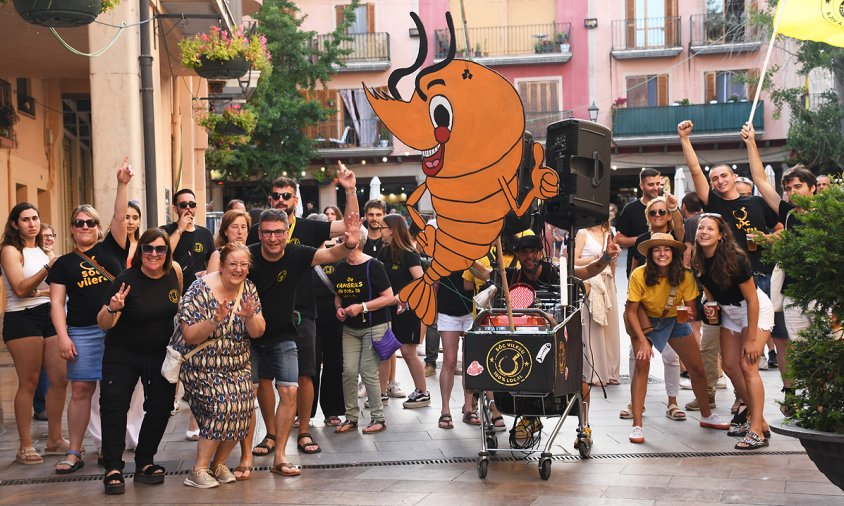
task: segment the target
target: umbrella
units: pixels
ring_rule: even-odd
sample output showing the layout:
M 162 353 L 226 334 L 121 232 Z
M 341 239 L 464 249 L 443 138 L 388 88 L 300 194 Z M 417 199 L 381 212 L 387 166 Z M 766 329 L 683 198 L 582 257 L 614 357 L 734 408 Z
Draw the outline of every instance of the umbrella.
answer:
M 381 180 L 376 176 L 371 179 L 370 185 L 370 189 L 369 198 L 370 200 L 377 199 L 381 199 Z
M 300 217 L 302 217 L 303 211 L 304 211 L 302 202 L 301 197 L 297 202 L 297 204 L 295 208 L 295 216 Z M 298 183 L 296 185 L 296 195 L 301 195 L 300 187 Z
M 685 186 L 686 180 L 685 173 L 683 168 L 679 168 L 675 173 L 674 182 L 674 194 L 678 199 L 682 199 L 685 194 Z

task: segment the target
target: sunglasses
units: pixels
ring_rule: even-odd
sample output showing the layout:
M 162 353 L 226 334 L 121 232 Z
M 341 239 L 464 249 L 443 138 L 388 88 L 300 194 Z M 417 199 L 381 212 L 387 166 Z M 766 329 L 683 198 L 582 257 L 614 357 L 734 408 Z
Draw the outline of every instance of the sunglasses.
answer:
M 276 192 L 272 192 L 271 191 L 270 196 L 273 200 L 281 200 L 279 199 L 287 200 L 291 199 L 294 195 L 294 193 L 290 192 L 282 192 L 284 193 Z
M 658 215 L 660 216 L 664 216 L 668 214 L 668 211 L 664 209 L 661 209 L 657 210 L 652 210 L 648 212 L 649 217 L 654 217 Z
M 45 238 L 49 238 L 54 239 L 57 237 L 56 234 L 52 233 L 54 234 L 43 234 L 44 239 Z
M 142 253 L 149 255 L 155 254 L 158 255 L 166 255 L 168 247 L 165 245 L 160 245 L 156 246 L 149 244 L 142 244 L 141 247 Z
M 183 210 L 189 208 L 193 209 L 197 207 L 197 203 L 195 201 L 192 201 L 188 202 L 180 202 L 176 204 L 177 207 Z
M 95 228 L 99 224 L 98 220 L 91 219 L 85 220 L 80 219 L 72 220 L 72 225 L 77 228 L 83 228 L 83 226 L 87 226 L 89 228 Z
M 281 237 L 287 233 L 289 229 L 278 229 L 276 230 L 260 230 L 260 234 L 264 237 L 270 237 L 272 236 Z
M 715 213 L 702 213 L 699 215 L 699 219 L 702 218 L 714 218 L 719 220 L 723 220 L 723 218 L 721 214 Z

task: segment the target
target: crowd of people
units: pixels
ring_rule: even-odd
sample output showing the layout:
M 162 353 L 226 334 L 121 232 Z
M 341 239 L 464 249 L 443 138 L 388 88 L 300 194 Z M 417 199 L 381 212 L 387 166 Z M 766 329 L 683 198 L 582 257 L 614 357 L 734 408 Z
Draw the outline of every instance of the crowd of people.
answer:
M 42 464 L 46 455 L 61 455 L 54 472 L 67 475 L 84 467 L 82 439 L 89 430 L 97 443 L 106 494 L 124 493 L 124 450 L 134 448 L 135 484 L 163 484 L 166 470 L 154 461 L 179 391 L 192 411 L 186 437 L 197 442 L 196 459 L 184 484 L 201 489 L 252 478 L 254 457 L 272 457 L 272 472 L 285 477 L 302 474 L 286 452 L 291 433 L 297 427 L 296 448 L 306 455 L 323 451 L 308 427 L 319 409 L 336 433 L 376 434 L 389 428 L 383 406 L 392 397 L 402 398 L 405 409 L 426 408 L 433 403 L 424 378 L 436 374 L 438 347 L 442 346 L 439 429 L 455 428 L 449 401 L 454 388 L 460 338 L 470 329 L 478 310 L 472 298 L 491 283 L 500 284 L 495 265 L 502 261 L 508 285 L 525 285 L 536 291 L 560 289 L 558 267 L 547 259 L 565 252 L 563 233 L 526 231 L 502 237 L 501 252 L 496 251 L 439 281 L 437 322 L 428 327 L 397 297 L 402 287 L 422 276 L 427 260 L 416 250 L 414 231 L 400 215 L 387 214 L 383 200 L 365 203 L 362 227 L 354 174 L 340 163 L 336 178 L 346 194 L 344 211 L 332 205 L 305 218 L 294 215 L 299 199 L 296 182 L 283 176 L 272 182 L 268 205 L 253 222 L 242 201 L 231 201 L 215 235 L 195 222 L 198 204 L 194 192 L 184 187 L 174 194 L 174 222 L 141 231 L 141 206 L 128 198 L 133 172 L 126 158 L 118 170 L 114 212 L 106 228 L 97 210 L 84 203 L 71 212 L 70 230 L 74 250 L 59 257 L 52 252 L 56 234 L 31 203 L 18 203 L 8 214 L 0 254 L 6 298 L 3 334 L 19 379 L 14 404 L 20 447 L 15 459 L 21 464 Z M 630 337 L 631 400 L 619 417 L 632 420 L 631 443 L 644 443 L 643 415 L 650 363 L 656 349 L 663 357 L 668 419 L 687 420 L 676 399 L 685 374 L 696 397 L 684 409 L 701 411 L 700 426 L 739 437 L 736 448 L 750 450 L 767 446 L 770 433 L 763 414 L 764 391 L 758 368 L 771 335 L 780 371 L 787 371 L 787 338 L 795 339 L 810 321 L 787 301 L 779 319 L 770 300 L 772 267 L 762 260 L 760 250 L 780 229 L 798 227 L 801 209 L 786 201 L 790 194 L 810 195 L 821 188 L 820 180 L 801 165 L 783 173 L 784 198 L 767 182 L 750 125 L 742 130 L 753 182 L 761 196 L 742 195 L 739 179 L 729 166 L 719 164 L 704 174 L 689 139 L 694 125 L 684 120 L 677 130 L 695 188 L 681 199 L 662 193 L 663 175 L 651 168 L 640 173 L 641 197 L 625 206 L 616 218 L 577 231 L 570 256 L 575 274 L 585 281 L 583 393 L 588 402 L 590 387 L 620 385 L 621 327 Z M 32 447 L 31 411 L 43 370 L 49 382 L 42 409 L 49 425 L 45 451 Z M 715 414 L 715 390 L 723 381 L 721 367 L 737 394 L 729 423 Z M 629 248 L 627 305 L 618 307 L 615 259 L 621 248 Z M 477 394 L 464 388 L 461 422 L 480 426 Z M 177 386 L 160 374 L 167 354 L 175 350 L 183 359 Z M 414 385 L 407 395 L 396 381 L 396 353 L 398 349 Z M 254 446 L 257 404 L 268 433 Z M 505 430 L 503 415 L 490 403 L 492 429 Z M 68 381 L 71 387 L 66 441 L 62 429 Z M 241 459 L 233 470 L 225 463 L 238 445 Z M 520 429 L 529 434 L 542 426 L 529 418 Z M 425 341 L 427 353 L 424 365 L 416 350 Z M 389 353 L 381 351 L 390 339 L 398 341 Z M 366 397 L 367 422 L 358 399 Z M 792 387 L 784 374 L 784 392 Z

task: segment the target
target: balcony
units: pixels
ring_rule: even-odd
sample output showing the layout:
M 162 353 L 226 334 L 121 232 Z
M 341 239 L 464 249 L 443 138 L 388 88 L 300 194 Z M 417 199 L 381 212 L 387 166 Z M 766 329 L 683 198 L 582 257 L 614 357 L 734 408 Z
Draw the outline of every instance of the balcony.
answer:
M 617 59 L 657 58 L 672 57 L 677 55 L 682 51 L 681 40 L 681 17 L 646 18 L 616 20 L 612 22 L 612 56 Z
M 346 50 L 350 53 L 339 57 L 342 64 L 334 67 L 337 72 L 355 72 L 382 71 L 387 69 L 391 66 L 390 53 L 390 44 L 389 33 L 383 32 L 375 32 L 371 33 L 347 34 L 350 39 L 342 41 L 339 45 L 340 49 Z M 332 34 L 324 34 L 316 37 L 315 44 L 320 50 L 324 50 L 332 40 Z
M 457 58 L 472 58 L 475 62 L 488 66 L 514 65 L 554 63 L 567 63 L 572 57 L 570 39 L 571 23 L 549 23 L 547 24 L 476 28 L 470 28 L 468 32 L 471 49 L 467 52 L 466 37 L 462 28 L 457 28 L 455 31 Z M 450 36 L 448 30 L 434 30 L 435 48 L 435 62 L 444 59 L 447 55 L 450 43 Z
M 740 142 L 739 133 L 743 124 L 747 122 L 752 102 L 728 102 L 724 103 L 688 105 L 658 107 L 620 108 L 613 111 L 613 140 L 617 146 L 639 145 L 674 144 L 679 142 L 676 131 L 677 124 L 686 119 L 693 121 L 694 127 L 693 140 L 715 142 L 731 141 Z M 764 104 L 759 101 L 753 122 L 757 134 L 764 133 Z
M 690 19 L 690 53 L 695 54 L 717 54 L 751 52 L 759 50 L 765 39 L 765 33 L 761 27 L 750 24 L 745 16 L 737 16 L 718 13 L 692 15 Z
M 531 133 L 535 140 L 545 139 L 548 126 L 553 123 L 573 117 L 573 112 L 569 110 L 561 111 L 535 112 L 525 112 L 525 130 Z
M 356 121 L 349 119 L 337 121 L 326 121 L 308 129 L 308 134 L 316 144 L 318 156 L 325 158 L 335 158 L 355 156 L 363 157 L 370 156 L 386 156 L 393 152 L 392 137 L 377 117 L 372 119 L 363 119 Z

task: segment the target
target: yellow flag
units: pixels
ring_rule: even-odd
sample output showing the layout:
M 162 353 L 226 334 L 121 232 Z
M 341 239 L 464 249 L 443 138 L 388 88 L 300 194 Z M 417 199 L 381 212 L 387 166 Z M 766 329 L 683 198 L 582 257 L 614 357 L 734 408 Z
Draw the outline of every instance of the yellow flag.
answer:
M 780 18 L 778 33 L 796 39 L 816 41 L 839 47 L 844 47 L 844 0 L 780 0 L 777 9 L 777 14 Z

